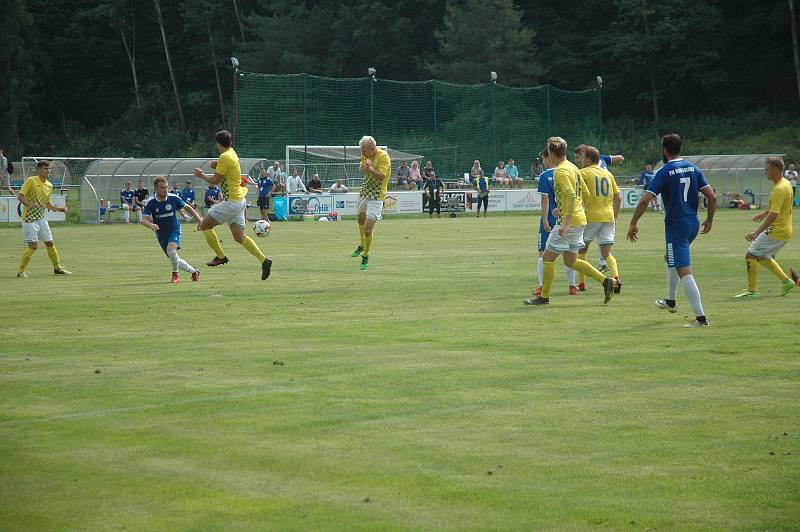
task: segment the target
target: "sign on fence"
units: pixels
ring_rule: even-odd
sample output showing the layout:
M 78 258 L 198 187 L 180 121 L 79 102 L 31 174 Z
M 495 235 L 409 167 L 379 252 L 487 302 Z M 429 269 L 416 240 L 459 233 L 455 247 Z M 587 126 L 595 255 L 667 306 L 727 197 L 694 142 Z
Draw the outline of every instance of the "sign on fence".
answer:
M 22 206 L 16 197 L 12 196 L 0 196 L 0 222 L 21 222 Z M 49 222 L 56 221 L 66 221 L 66 214 L 61 212 L 46 211 L 46 218 Z M 51 195 L 51 203 L 58 207 L 62 207 L 66 205 L 66 195 Z

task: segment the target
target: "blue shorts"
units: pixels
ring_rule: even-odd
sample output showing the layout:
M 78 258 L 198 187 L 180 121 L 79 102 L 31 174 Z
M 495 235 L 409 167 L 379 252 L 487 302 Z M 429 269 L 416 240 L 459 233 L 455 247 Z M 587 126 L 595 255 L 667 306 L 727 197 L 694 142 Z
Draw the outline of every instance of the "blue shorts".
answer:
M 161 233 L 157 232 L 156 235 L 158 242 L 165 254 L 167 254 L 167 247 L 170 242 L 175 242 L 180 250 L 181 238 L 181 233 L 180 229 L 167 233 L 162 235 Z
M 538 242 L 538 252 L 542 252 L 545 250 L 548 238 L 550 233 L 543 230 L 540 225 L 539 237 Z
M 678 268 L 690 266 L 691 262 L 690 257 L 690 245 L 699 233 L 699 220 L 695 217 L 688 217 L 665 225 L 666 257 L 668 267 L 673 267 Z

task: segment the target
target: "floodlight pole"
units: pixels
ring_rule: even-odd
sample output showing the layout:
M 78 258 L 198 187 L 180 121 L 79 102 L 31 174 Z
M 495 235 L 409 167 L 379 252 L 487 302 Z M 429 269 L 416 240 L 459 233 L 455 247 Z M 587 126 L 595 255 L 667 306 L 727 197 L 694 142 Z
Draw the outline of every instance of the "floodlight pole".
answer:
M 492 125 L 492 161 L 497 161 L 497 142 L 496 97 L 497 72 L 493 71 L 490 72 L 491 88 Z
M 368 67 L 368 74 L 371 78 L 370 89 L 370 135 L 374 137 L 375 134 L 374 129 L 374 85 L 376 81 L 376 69 L 373 67 Z
M 233 102 L 234 108 L 232 122 L 230 127 L 230 131 L 232 136 L 232 141 L 235 142 L 236 130 L 238 123 L 238 112 L 239 104 L 238 106 L 239 73 L 239 61 L 235 56 L 230 58 L 233 69 Z
M 599 138 L 599 144 L 602 144 L 603 138 L 602 110 L 602 97 L 603 79 L 599 74 L 596 79 L 598 86 L 598 107 L 599 129 L 600 133 Z

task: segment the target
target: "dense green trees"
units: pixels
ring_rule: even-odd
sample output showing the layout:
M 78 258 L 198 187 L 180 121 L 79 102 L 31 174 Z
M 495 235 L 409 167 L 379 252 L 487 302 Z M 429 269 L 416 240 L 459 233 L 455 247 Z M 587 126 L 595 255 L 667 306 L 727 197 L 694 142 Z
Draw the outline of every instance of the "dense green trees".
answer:
M 604 78 L 605 117 L 629 116 L 657 124 L 671 117 L 703 114 L 732 115 L 746 109 L 762 108 L 771 116 L 795 116 L 798 110 L 789 10 L 786 2 L 752 2 L 741 0 L 562 0 L 556 4 L 539 0 L 449 0 L 439 3 L 417 0 L 355 0 L 345 3 L 316 0 L 184 0 L 0 0 L 0 143 L 13 155 L 39 153 L 133 155 L 203 154 L 210 151 L 209 134 L 232 121 L 232 54 L 240 59 L 243 70 L 283 73 L 301 72 L 338 77 L 365 77 L 367 67 L 377 67 L 379 77 L 402 80 L 435 78 L 455 82 L 487 82 L 490 70 L 498 72 L 499 83 L 518 86 L 546 83 L 569 89 L 582 89 Z

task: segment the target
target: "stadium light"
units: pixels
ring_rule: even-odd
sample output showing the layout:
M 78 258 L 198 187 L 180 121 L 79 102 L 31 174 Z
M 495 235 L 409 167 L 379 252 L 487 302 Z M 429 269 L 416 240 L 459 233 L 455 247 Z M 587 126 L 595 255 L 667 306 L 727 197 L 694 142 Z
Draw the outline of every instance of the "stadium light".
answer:
M 596 80 L 597 82 L 599 87 L 602 87 L 603 83 L 603 79 L 600 75 L 596 76 Z
M 496 83 L 498 78 L 497 74 L 495 71 L 491 71 L 490 74 L 490 78 L 492 82 Z
M 368 71 L 368 75 L 374 79 L 377 72 L 377 70 L 373 67 L 369 67 L 367 71 Z
M 239 62 L 237 58 L 235 57 L 231 57 L 230 60 L 232 65 L 234 69 L 237 69 L 239 66 Z

